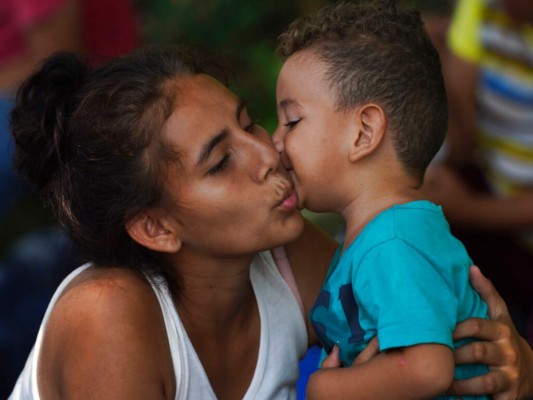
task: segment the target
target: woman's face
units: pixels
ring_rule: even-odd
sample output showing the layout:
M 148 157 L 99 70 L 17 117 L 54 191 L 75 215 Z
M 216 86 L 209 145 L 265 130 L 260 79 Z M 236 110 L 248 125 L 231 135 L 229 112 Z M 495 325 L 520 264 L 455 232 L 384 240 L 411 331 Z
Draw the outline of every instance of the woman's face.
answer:
M 173 201 L 172 216 L 179 227 L 182 249 L 217 257 L 250 254 L 288 242 L 298 236 L 303 228 L 303 221 L 296 207 L 297 197 L 287 173 L 282 167 L 277 153 L 267 132 L 252 121 L 243 102 L 219 82 L 206 75 L 196 75 L 177 81 L 178 101 L 175 110 L 166 123 L 164 130 L 165 138 L 177 152 L 179 160 L 169 168 L 168 193 Z

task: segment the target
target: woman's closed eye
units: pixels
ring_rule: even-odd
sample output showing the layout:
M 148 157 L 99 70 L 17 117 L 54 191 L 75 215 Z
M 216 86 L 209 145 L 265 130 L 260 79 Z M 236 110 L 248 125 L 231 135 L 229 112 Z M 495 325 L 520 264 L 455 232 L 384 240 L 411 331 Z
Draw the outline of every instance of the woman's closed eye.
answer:
M 208 174 L 209 175 L 214 175 L 224 170 L 226 167 L 228 163 L 230 158 L 230 154 L 226 153 L 223 157 L 216 165 L 209 169 Z

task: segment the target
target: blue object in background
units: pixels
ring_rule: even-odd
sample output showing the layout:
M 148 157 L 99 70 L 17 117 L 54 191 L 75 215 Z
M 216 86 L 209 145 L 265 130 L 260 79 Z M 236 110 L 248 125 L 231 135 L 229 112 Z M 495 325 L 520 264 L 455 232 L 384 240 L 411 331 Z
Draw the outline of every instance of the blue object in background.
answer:
M 65 232 L 55 227 L 47 227 L 28 234 L 17 241 L 10 250 L 6 257 L 0 260 L 0 397 L 4 400 L 11 392 L 18 376 L 22 369 L 35 340 L 41 321 L 47 306 L 56 288 L 66 275 L 78 266 L 79 260 L 76 252 Z
M 9 130 L 9 114 L 13 107 L 13 101 L 6 97 L 4 92 L 0 92 L 0 222 L 4 221 L 20 196 L 27 190 L 27 184 L 17 176 L 13 169 L 12 163 L 14 150 L 14 140 Z
M 313 372 L 317 370 L 319 361 L 321 353 L 321 348 L 317 346 L 312 346 L 307 352 L 306 356 L 300 361 L 299 365 L 300 375 L 299 379 L 297 383 L 297 388 L 298 400 L 305 400 L 306 391 L 306 387 L 310 376 Z

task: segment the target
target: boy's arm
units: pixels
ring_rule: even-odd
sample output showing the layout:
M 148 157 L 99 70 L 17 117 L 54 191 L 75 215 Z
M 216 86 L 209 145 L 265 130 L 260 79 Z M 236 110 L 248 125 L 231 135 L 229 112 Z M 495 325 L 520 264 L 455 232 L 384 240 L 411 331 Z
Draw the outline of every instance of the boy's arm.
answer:
M 307 396 L 308 400 L 329 399 L 396 399 L 400 398 L 419 399 L 431 398 L 443 393 L 449 388 L 453 380 L 454 370 L 454 362 L 451 349 L 447 346 L 436 344 L 421 344 L 413 346 L 385 351 L 365 363 L 354 365 L 348 368 L 324 368 L 311 375 L 307 389 Z

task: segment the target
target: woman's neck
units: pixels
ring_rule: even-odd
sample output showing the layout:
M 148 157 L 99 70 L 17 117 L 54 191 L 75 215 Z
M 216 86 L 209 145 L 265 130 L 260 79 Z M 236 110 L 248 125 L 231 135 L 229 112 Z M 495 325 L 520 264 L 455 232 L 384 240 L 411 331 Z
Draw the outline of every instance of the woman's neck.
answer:
M 185 325 L 200 327 L 203 332 L 212 329 L 219 331 L 239 323 L 246 319 L 249 312 L 249 307 L 253 302 L 254 295 L 250 280 L 250 268 L 253 256 L 234 258 L 220 258 L 198 257 L 190 258 L 182 256 L 175 264 L 181 281 L 179 298 L 176 302 L 176 306 Z
M 203 257 L 196 257 L 189 263 L 182 259 L 177 265 L 181 281 L 180 299 L 175 304 L 185 329 L 206 373 L 217 398 L 243 398 L 252 380 L 258 358 L 261 326 L 258 306 L 250 279 L 250 269 L 253 256 L 243 258 L 210 260 Z

